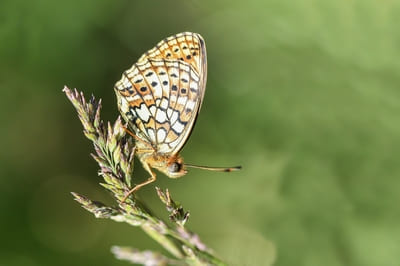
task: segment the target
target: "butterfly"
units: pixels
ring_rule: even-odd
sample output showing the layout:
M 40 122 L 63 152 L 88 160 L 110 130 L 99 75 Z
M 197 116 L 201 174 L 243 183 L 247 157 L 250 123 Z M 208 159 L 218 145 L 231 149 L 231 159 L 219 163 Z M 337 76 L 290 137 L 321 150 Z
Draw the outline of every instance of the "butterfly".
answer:
M 166 38 L 144 54 L 139 59 L 132 67 L 124 72 L 121 79 L 116 83 L 114 88 L 117 98 L 118 108 L 123 118 L 128 124 L 127 132 L 135 138 L 136 146 L 136 153 L 144 168 L 151 175 L 148 179 L 128 192 L 123 201 L 132 193 L 144 186 L 156 180 L 156 175 L 152 169 L 156 169 L 172 178 L 179 178 L 187 173 L 187 167 L 191 167 L 217 171 L 229 172 L 234 170 L 238 170 L 242 167 L 217 168 L 185 164 L 179 153 L 192 132 L 193 128 L 202 105 L 206 86 L 207 72 L 207 65 L 206 48 L 204 40 L 200 34 L 189 32 L 184 32 Z

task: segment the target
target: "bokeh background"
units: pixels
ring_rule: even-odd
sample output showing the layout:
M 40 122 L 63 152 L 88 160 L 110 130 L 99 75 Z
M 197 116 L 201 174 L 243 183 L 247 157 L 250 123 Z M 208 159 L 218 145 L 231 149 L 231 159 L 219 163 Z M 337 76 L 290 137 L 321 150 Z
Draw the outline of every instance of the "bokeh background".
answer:
M 361 265 L 399 265 L 400 261 L 400 122 L 400 5 L 399 1 L 340 0 L 330 1 L 304 0 L 295 1 L 261 0 L 233 1 L 192 0 L 124 1 L 89 0 L 51 1 L 2 0 L 0 4 L 0 99 L 1 135 L 0 168 L 0 265 L 128 265 L 112 257 L 110 247 L 115 244 L 162 251 L 160 247 L 139 229 L 105 220 L 97 220 L 72 200 L 71 190 L 112 205 L 111 196 L 98 185 L 97 166 L 89 155 L 93 147 L 84 137 L 74 109 L 61 91 L 64 84 L 103 99 L 103 119 L 113 121 L 118 115 L 113 85 L 141 54 L 169 35 L 184 31 L 200 32 L 206 40 L 209 66 L 207 90 L 202 110 L 194 131 L 183 152 L 186 162 L 219 166 L 243 164 L 243 171 L 231 174 L 212 173 L 194 170 L 181 180 L 171 180 L 160 174 L 157 182 L 142 189 L 139 195 L 162 216 L 167 214 L 155 196 L 154 185 L 170 189 L 172 195 L 191 211 L 189 227 L 231 265 Z M 137 163 L 136 176 L 140 180 L 148 176 Z

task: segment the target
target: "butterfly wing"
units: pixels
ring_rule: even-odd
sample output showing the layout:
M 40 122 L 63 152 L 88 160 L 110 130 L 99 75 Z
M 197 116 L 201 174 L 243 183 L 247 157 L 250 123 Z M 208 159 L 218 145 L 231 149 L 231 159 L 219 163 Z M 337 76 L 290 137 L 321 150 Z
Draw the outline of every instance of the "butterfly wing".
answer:
M 188 63 L 198 75 L 201 80 L 201 86 L 204 88 L 200 97 L 200 106 L 201 108 L 201 103 L 204 97 L 205 88 L 207 77 L 207 63 L 205 42 L 201 35 L 197 33 L 188 32 L 184 32 L 166 38 L 158 43 L 156 46 L 148 51 L 139 58 L 138 62 L 148 59 L 165 59 L 173 61 L 179 60 Z
M 152 49 L 147 52 L 128 70 L 124 72 L 121 80 L 116 83 L 115 89 L 121 114 L 138 137 L 151 144 L 158 152 L 163 153 L 175 154 L 183 147 L 192 130 L 203 99 L 205 90 L 207 66 L 205 44 L 200 34 L 186 32 L 169 37 L 160 42 Z

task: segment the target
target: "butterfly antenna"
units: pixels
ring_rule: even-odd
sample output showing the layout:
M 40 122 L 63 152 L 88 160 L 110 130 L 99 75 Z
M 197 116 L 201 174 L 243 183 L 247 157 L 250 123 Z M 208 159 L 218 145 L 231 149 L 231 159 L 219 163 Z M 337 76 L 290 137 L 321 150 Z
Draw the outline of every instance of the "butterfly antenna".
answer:
M 223 172 L 228 172 L 237 171 L 241 169 L 242 168 L 241 166 L 229 167 L 226 168 L 222 167 L 214 167 L 202 166 L 187 164 L 184 165 L 187 167 L 201 169 L 212 171 Z

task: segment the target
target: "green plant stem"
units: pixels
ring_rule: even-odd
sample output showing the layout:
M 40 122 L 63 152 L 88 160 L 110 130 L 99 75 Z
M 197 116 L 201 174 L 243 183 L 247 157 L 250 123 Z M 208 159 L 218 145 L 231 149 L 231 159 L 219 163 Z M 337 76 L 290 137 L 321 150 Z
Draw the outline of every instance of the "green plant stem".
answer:
M 75 199 L 87 210 L 93 213 L 96 218 L 105 218 L 120 222 L 125 222 L 133 226 L 139 226 L 153 239 L 167 250 L 176 260 L 170 259 L 151 251 L 139 252 L 135 249 L 114 247 L 113 251 L 118 258 L 128 260 L 135 263 L 149 264 L 146 259 L 151 260 L 151 265 L 160 264 L 189 265 L 225 265 L 222 261 L 213 255 L 211 250 L 202 243 L 197 236 L 184 227 L 189 217 L 189 213 L 184 211 L 183 207 L 171 199 L 168 188 L 165 192 L 156 187 L 158 197 L 166 206 L 172 225 L 155 216 L 146 206 L 133 195 L 129 196 L 123 203 L 126 194 L 131 188 L 131 178 L 133 174 L 133 162 L 135 147 L 131 138 L 125 135 L 125 130 L 119 117 L 112 127 L 110 123 L 105 124 L 100 119 L 101 101 L 96 101 L 93 95 L 87 103 L 83 94 L 65 87 L 64 91 L 76 109 L 83 126 L 85 136 L 93 142 L 95 150 L 93 157 L 98 163 L 100 167 L 99 175 L 105 180 L 101 185 L 111 192 L 116 201 L 118 207 L 110 207 L 98 202 L 89 199 L 76 193 L 72 193 Z

